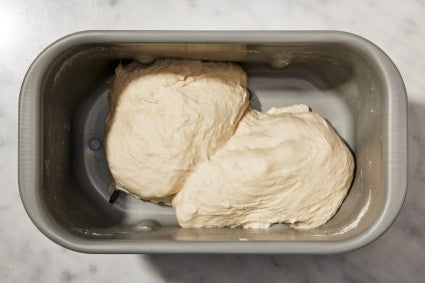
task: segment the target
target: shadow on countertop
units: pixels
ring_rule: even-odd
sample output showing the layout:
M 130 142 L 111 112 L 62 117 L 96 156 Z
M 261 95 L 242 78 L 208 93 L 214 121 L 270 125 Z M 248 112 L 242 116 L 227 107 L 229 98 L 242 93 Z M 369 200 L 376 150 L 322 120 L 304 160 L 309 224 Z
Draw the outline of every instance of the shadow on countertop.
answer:
M 233 255 L 140 255 L 140 260 L 146 262 L 167 282 L 336 282 L 421 282 L 425 276 L 425 269 L 423 265 L 425 261 L 425 202 L 425 106 L 409 102 L 409 180 L 408 193 L 400 215 L 388 231 L 379 239 L 366 247 L 356 251 L 337 255 Z

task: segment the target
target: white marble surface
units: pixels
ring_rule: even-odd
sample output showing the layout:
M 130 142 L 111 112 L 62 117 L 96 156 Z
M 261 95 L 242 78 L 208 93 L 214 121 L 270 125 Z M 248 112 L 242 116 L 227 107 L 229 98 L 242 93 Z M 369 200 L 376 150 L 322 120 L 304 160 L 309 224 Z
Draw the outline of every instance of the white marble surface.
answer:
M 425 4 L 424 0 L 312 1 L 303 0 L 297 1 L 146 1 L 114 0 L 106 1 L 0 0 L 0 179 L 2 183 L 0 202 L 0 282 L 238 282 L 276 281 L 281 282 L 424 282 L 425 274 L 425 161 Z M 380 239 L 363 249 L 340 255 L 318 256 L 228 256 L 160 255 L 156 256 L 138 255 L 92 255 L 76 253 L 62 248 L 44 237 L 29 220 L 19 198 L 17 176 L 17 116 L 19 88 L 25 73 L 35 56 L 49 44 L 60 37 L 73 32 L 88 29 L 240 29 L 244 30 L 293 29 L 320 29 L 343 30 L 356 33 L 370 39 L 387 52 L 399 68 L 406 84 L 409 100 L 409 183 L 408 194 L 402 211 L 395 223 Z

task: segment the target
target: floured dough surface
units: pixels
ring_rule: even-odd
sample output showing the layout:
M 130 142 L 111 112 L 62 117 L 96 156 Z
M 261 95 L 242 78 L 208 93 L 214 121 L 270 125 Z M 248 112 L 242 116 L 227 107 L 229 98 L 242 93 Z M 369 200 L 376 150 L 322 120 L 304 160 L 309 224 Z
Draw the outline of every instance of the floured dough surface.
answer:
M 109 167 L 117 187 L 145 199 L 154 200 L 166 200 L 179 191 L 184 183 L 188 173 L 194 165 L 211 157 L 233 134 L 238 122 L 249 104 L 246 90 L 247 78 L 245 73 L 239 66 L 229 63 L 220 63 L 183 60 L 159 60 L 152 65 L 146 66 L 135 64 L 125 67 L 119 66 L 116 70 L 116 76 L 112 83 L 110 95 L 110 112 L 107 119 L 107 134 L 105 140 L 106 155 Z
M 354 161 L 349 150 L 329 125 L 319 114 L 310 112 L 306 105 L 296 105 L 291 107 L 272 109 L 265 114 L 252 109 L 248 110 L 241 120 L 234 136 L 218 150 L 211 159 L 198 164 L 186 181 L 182 189 L 172 201 L 181 227 L 227 227 L 242 226 L 246 228 L 266 228 L 275 223 L 286 223 L 295 228 L 312 228 L 327 222 L 336 212 L 346 195 L 353 177 Z

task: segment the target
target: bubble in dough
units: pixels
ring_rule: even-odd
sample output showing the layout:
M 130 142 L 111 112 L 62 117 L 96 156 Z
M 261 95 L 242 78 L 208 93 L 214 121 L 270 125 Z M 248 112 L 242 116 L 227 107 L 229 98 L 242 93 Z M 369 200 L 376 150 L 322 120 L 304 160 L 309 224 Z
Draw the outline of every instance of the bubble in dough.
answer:
M 116 187 L 142 198 L 155 201 L 167 201 L 180 190 L 188 173 L 195 164 L 207 159 L 233 135 L 237 124 L 249 104 L 246 90 L 247 78 L 246 73 L 237 65 L 230 63 L 220 63 L 183 60 L 158 60 L 153 65 L 145 66 L 138 64 L 131 64 L 125 67 L 118 66 L 110 91 L 110 111 L 106 120 L 107 132 L 105 140 L 106 157 L 110 171 L 114 179 Z
M 179 223 L 183 227 L 228 227 L 241 226 L 245 228 L 266 228 L 275 223 L 286 223 L 295 228 L 311 228 L 321 225 L 330 219 L 339 208 L 349 189 L 353 177 L 354 161 L 351 152 L 325 120 L 319 114 L 310 112 L 306 105 L 296 105 L 291 107 L 270 109 L 266 114 L 250 108 L 242 118 L 234 136 L 216 152 L 212 158 L 199 164 L 188 177 L 182 189 L 172 201 Z

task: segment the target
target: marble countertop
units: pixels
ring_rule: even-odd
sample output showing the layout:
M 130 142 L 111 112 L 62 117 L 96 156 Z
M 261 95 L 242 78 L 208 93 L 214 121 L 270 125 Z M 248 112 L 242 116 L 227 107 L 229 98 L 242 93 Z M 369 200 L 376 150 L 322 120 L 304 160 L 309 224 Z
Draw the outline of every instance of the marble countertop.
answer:
M 0 2 L 0 179 L 3 183 L 0 201 L 0 282 L 237 282 L 422 282 L 425 277 L 425 78 L 425 2 L 421 0 L 310 1 L 305 0 L 293 1 L 163 1 L 110 0 L 75 1 L 12 0 Z M 55 40 L 70 33 L 88 29 L 133 29 L 148 30 L 152 29 L 267 30 L 344 30 L 363 36 L 380 46 L 394 61 L 403 76 L 407 89 L 409 101 L 409 184 L 407 197 L 400 215 L 392 227 L 379 239 L 366 247 L 356 251 L 339 255 L 307 256 L 224 256 L 190 255 L 93 255 L 77 253 L 60 247 L 41 234 L 27 217 L 19 197 L 17 176 L 18 100 L 20 86 L 26 71 L 38 53 Z

